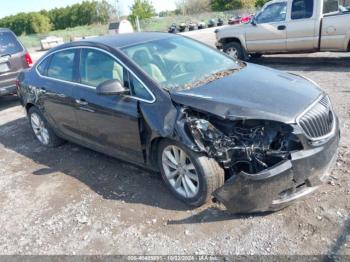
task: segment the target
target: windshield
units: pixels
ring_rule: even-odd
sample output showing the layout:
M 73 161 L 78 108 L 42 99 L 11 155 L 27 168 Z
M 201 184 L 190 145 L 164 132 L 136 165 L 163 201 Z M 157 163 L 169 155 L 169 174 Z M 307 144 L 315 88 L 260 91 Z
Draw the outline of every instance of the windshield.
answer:
M 230 58 L 211 48 L 199 43 L 183 37 L 173 37 L 171 38 L 163 39 L 149 42 L 127 47 L 122 49 L 125 54 L 143 69 L 145 73 L 149 75 L 154 80 L 163 88 L 170 90 L 175 90 L 188 89 L 214 80 L 218 78 L 223 77 L 241 68 L 244 64 Z
M 17 53 L 24 51 L 14 35 L 12 33 L 8 32 L 0 32 L 0 56 L 5 55 L 11 55 Z

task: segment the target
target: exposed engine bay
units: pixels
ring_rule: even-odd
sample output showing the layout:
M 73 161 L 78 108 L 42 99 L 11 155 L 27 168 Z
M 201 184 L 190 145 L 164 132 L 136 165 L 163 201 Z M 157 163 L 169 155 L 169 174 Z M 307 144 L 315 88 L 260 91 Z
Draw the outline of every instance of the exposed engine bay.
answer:
M 234 121 L 221 119 L 211 116 L 204 117 L 199 115 L 187 114 L 187 126 L 192 135 L 194 140 L 200 151 L 206 152 L 208 156 L 217 160 L 224 168 L 237 173 L 242 171 L 252 175 L 286 160 L 290 159 L 291 152 L 304 149 L 297 136 L 292 133 L 293 129 L 291 126 L 278 122 L 259 120 L 238 120 Z

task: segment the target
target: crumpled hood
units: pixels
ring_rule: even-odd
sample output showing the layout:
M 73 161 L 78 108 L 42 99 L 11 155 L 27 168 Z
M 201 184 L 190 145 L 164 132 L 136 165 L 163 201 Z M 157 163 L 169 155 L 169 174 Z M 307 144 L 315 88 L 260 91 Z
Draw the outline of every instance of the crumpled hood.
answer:
M 171 92 L 171 96 L 174 102 L 191 107 L 191 108 L 210 113 L 226 119 L 262 119 L 282 122 L 287 123 L 294 123 L 297 117 L 322 94 L 322 91 L 313 83 L 302 77 L 279 71 L 265 67 L 248 63 L 246 67 L 228 76 L 191 89 Z

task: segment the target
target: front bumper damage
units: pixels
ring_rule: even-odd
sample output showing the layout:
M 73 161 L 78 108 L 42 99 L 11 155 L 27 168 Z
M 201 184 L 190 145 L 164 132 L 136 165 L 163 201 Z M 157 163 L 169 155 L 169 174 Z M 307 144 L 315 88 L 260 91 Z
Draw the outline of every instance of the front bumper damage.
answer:
M 326 143 L 320 146 L 296 152 L 291 154 L 291 159 L 278 164 L 256 174 L 250 174 L 243 172 L 238 173 L 227 180 L 223 186 L 215 191 L 213 195 L 219 201 L 231 212 L 238 213 L 250 213 L 268 211 L 277 211 L 310 194 L 316 190 L 326 181 L 329 174 L 337 159 L 337 153 L 340 136 L 339 125 L 337 121 L 336 133 Z
M 326 180 L 337 158 L 337 152 L 340 138 L 339 119 L 335 117 L 333 132 L 325 140 L 313 141 L 309 140 L 298 126 L 272 122 L 263 123 L 259 121 L 250 125 L 250 120 L 243 125 L 239 124 L 241 121 L 234 123 L 230 121 L 220 120 L 210 116 L 203 120 L 206 116 L 189 114 L 185 118 L 188 127 L 199 152 L 204 152 L 210 157 L 215 159 L 225 170 L 226 181 L 223 186 L 214 191 L 213 196 L 232 213 L 249 213 L 271 211 L 277 211 L 310 194 L 319 188 Z

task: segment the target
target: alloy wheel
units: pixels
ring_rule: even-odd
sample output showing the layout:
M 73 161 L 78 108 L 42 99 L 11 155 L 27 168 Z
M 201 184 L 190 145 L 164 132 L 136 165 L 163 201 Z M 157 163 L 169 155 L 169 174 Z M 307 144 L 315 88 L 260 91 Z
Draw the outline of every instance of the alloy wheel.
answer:
M 186 198 L 190 198 L 195 197 L 199 190 L 199 178 L 196 169 L 186 152 L 179 147 L 172 145 L 166 147 L 163 151 L 162 156 L 162 165 L 164 170 L 165 176 L 169 183 L 176 192 L 182 196 Z
M 238 50 L 235 48 L 231 47 L 227 49 L 226 52 L 229 56 L 235 59 L 238 59 Z
M 31 125 L 35 135 L 40 142 L 45 145 L 48 145 L 49 143 L 49 134 L 48 130 L 45 126 L 45 124 L 41 117 L 36 113 L 32 113 L 31 116 Z

